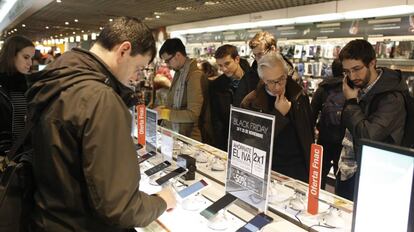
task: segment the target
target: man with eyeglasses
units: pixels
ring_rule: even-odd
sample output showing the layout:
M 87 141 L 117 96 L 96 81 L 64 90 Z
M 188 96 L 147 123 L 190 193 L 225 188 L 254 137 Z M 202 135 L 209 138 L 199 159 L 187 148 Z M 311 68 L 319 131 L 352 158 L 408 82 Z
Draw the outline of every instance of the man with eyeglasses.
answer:
M 279 52 L 277 48 L 277 41 L 275 37 L 270 33 L 266 31 L 261 31 L 263 32 L 258 32 L 249 42 L 249 47 L 251 48 L 252 52 L 252 56 L 251 56 L 254 60 L 251 67 L 252 67 L 252 71 L 255 72 L 251 75 L 258 75 L 257 72 L 257 63 L 263 56 L 264 55 L 270 52 Z M 287 58 L 282 55 L 281 55 L 288 68 L 288 73 L 292 76 L 293 80 L 294 80 L 299 83 L 301 79 L 300 78 L 298 74 L 294 69 L 293 65 Z
M 344 72 L 343 87 L 343 92 L 346 100 L 342 114 L 342 120 L 345 127 L 347 128 L 343 142 L 343 147 L 339 163 L 339 172 L 337 176 L 337 194 L 338 194 L 353 201 L 354 178 L 357 167 L 355 154 L 359 154 L 361 148 L 357 142 L 362 138 L 399 145 L 401 144 L 404 132 L 404 128 L 406 119 L 406 113 L 404 97 L 401 93 L 408 88 L 400 72 L 385 68 L 376 68 L 376 54 L 372 45 L 366 40 L 357 39 L 350 42 L 340 51 L 339 58 L 342 63 Z
M 314 139 L 312 117 L 310 105 L 308 97 L 300 85 L 295 82 L 288 74 L 289 70 L 282 56 L 276 52 L 270 52 L 262 57 L 258 62 L 258 73 L 262 81 L 258 85 L 255 91 L 248 94 L 242 101 L 241 107 L 269 114 L 275 115 L 276 119 L 272 166 L 272 170 L 276 171 L 296 179 L 306 182 L 308 182 L 310 146 Z
M 201 141 L 201 133 L 199 127 L 199 119 L 204 99 L 204 95 L 202 86 L 202 82 L 206 81 L 201 70 L 198 68 L 196 60 L 188 58 L 184 45 L 180 39 L 176 38 L 172 38 L 166 40 L 160 49 L 159 54 L 160 58 L 163 59 L 170 69 L 174 69 L 175 73 L 167 96 L 166 105 L 164 106 L 157 107 L 160 119 L 162 119 L 162 125 L 167 128 L 186 136 L 196 140 Z
M 216 63 L 223 74 L 216 79 L 210 82 L 209 88 L 210 94 L 211 112 L 212 124 L 215 141 L 214 146 L 222 150 L 227 151 L 228 135 L 228 128 L 230 113 L 230 105 L 239 107 L 242 100 L 247 94 L 255 89 L 258 82 L 258 80 L 252 80 L 252 78 L 259 78 L 250 76 L 250 68 L 248 64 L 244 65 L 239 55 L 236 47 L 232 45 L 227 44 L 218 48 L 215 54 Z

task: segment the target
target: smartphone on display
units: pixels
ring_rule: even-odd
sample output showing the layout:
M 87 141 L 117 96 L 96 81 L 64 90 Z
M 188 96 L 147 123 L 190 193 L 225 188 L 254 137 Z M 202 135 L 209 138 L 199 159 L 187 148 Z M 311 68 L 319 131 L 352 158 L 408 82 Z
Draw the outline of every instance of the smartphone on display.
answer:
M 273 221 L 273 218 L 263 213 L 261 213 L 257 215 L 249 221 L 242 227 L 237 230 L 236 232 L 256 232 L 260 230 L 265 226 Z
M 346 76 L 347 85 L 351 88 L 354 89 L 355 87 L 353 83 L 349 78 L 349 76 Z
M 149 159 L 150 158 L 155 156 L 156 154 L 156 152 L 154 151 L 150 151 L 152 152 L 145 153 L 144 155 L 140 156 L 138 156 L 138 162 L 141 163 Z
M 154 175 L 156 173 L 166 168 L 167 167 L 168 167 L 172 164 L 168 161 L 165 161 L 145 171 L 144 173 L 148 176 Z
M 169 180 L 178 176 L 185 174 L 187 171 L 185 168 L 180 167 L 167 174 L 156 180 L 155 181 L 158 185 L 162 185 L 168 181 Z
M 183 189 L 177 193 L 182 199 L 184 199 L 193 194 L 198 192 L 209 184 L 203 180 L 201 180 Z
M 236 197 L 228 193 L 221 198 L 205 209 L 201 212 L 200 213 L 202 216 L 209 220 L 210 219 L 216 215 L 220 210 L 225 208 L 231 204 L 237 199 Z

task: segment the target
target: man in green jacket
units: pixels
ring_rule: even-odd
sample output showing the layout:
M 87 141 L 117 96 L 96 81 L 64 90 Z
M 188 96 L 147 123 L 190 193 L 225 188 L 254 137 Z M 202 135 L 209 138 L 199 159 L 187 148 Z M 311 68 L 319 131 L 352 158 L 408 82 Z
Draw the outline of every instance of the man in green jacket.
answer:
M 163 119 L 162 125 L 185 136 L 190 137 L 201 142 L 201 134 L 199 126 L 199 120 L 204 100 L 204 95 L 202 85 L 203 81 L 206 81 L 203 72 L 198 68 L 196 60 L 188 58 L 185 47 L 180 39 L 175 38 L 165 40 L 159 52 L 160 57 L 167 64 L 169 68 L 175 71 L 171 86 L 168 93 L 166 105 L 157 108 L 161 119 Z
M 124 17 L 115 20 L 102 30 L 98 39 L 89 51 L 77 49 L 65 53 L 45 70 L 29 80 L 32 85 L 28 91 L 29 107 L 29 115 L 33 115 L 36 120 L 33 130 L 34 151 L 33 170 L 36 185 L 32 227 L 33 231 L 112 231 L 127 231 L 135 227 L 146 226 L 161 215 L 164 211 L 175 207 L 176 202 L 170 189 L 164 189 L 154 195 L 149 195 L 139 190 L 140 172 L 135 149 L 131 136 L 131 116 L 127 108 L 135 103 L 132 97 L 134 93 L 127 85 L 129 78 L 153 59 L 155 55 L 155 42 L 149 29 L 137 19 Z

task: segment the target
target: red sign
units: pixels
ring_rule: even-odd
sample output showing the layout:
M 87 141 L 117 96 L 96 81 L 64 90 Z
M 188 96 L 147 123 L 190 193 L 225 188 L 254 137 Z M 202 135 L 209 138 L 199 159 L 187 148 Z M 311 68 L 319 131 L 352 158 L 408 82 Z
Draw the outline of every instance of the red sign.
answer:
M 318 213 L 318 203 L 321 180 L 322 169 L 323 151 L 323 147 L 320 145 L 316 144 L 312 144 L 311 146 L 310 167 L 309 176 L 308 199 L 308 205 L 307 209 L 308 213 L 314 215 Z
M 146 109 L 145 105 L 141 104 L 136 106 L 137 114 L 137 128 L 138 134 L 137 136 L 138 140 L 138 144 L 143 145 L 144 147 L 145 143 L 146 139 L 145 140 L 146 122 L 145 120 L 146 116 Z

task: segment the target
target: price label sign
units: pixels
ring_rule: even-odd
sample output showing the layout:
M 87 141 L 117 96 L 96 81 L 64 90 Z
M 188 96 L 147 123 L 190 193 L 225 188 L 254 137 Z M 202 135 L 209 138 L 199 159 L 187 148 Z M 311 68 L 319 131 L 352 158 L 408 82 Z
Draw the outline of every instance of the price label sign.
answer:
M 266 211 L 267 207 L 267 194 L 270 181 L 271 167 L 271 158 L 273 143 L 273 130 L 275 123 L 274 116 L 255 112 L 234 107 L 232 107 L 230 118 L 229 148 L 226 181 L 226 191 L 261 211 Z

